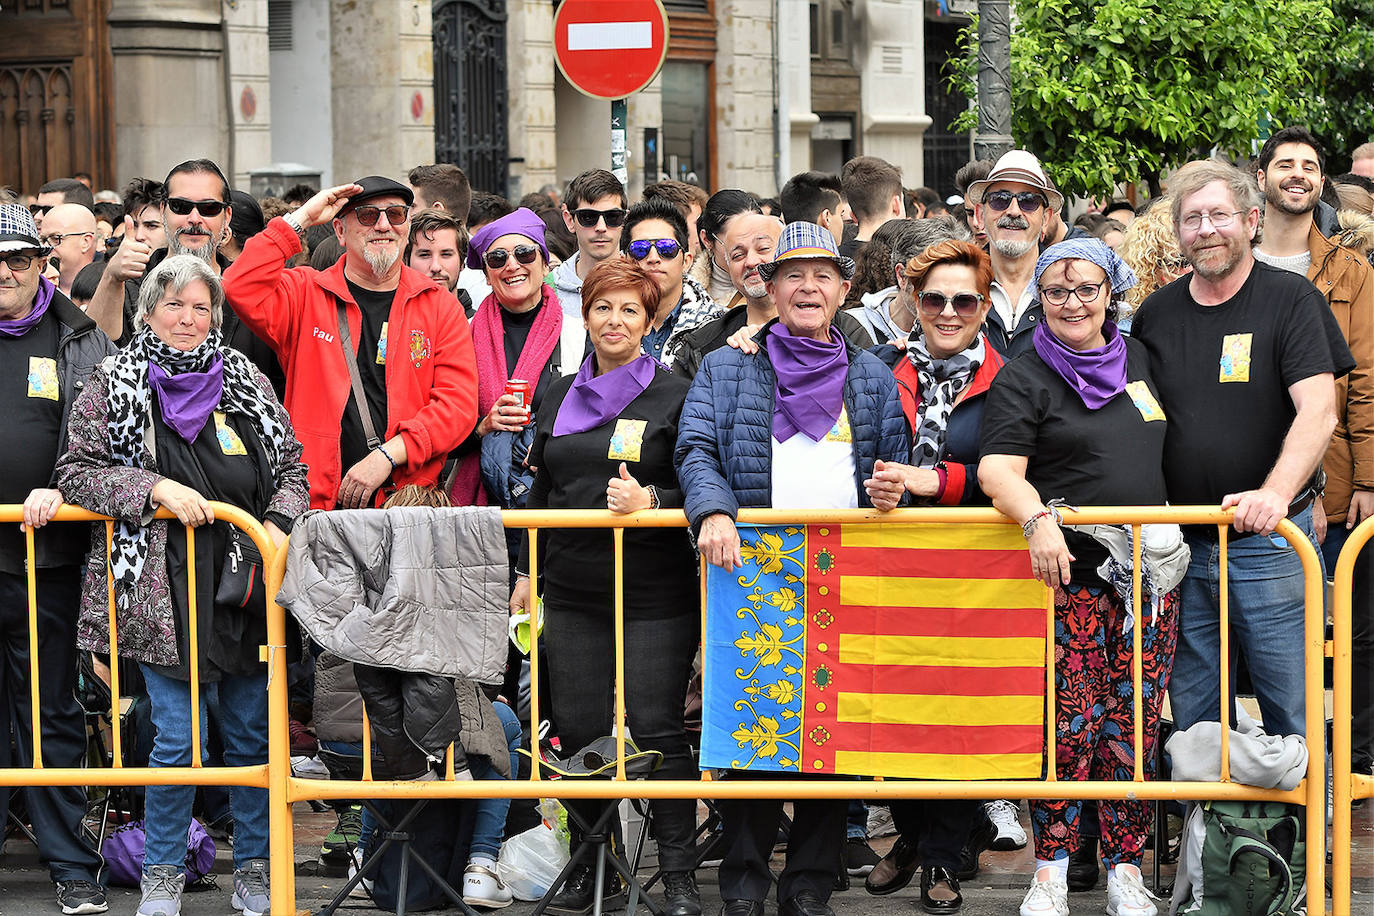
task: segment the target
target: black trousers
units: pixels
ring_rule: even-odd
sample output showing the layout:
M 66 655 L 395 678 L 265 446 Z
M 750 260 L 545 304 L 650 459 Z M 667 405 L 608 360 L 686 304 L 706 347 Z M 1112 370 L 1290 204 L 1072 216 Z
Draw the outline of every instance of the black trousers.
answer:
M 75 634 L 80 601 L 81 568 L 77 567 L 38 570 L 36 580 L 40 719 L 43 764 L 51 768 L 80 768 L 86 755 L 85 715 L 75 696 L 77 657 Z M 24 575 L 0 573 L 0 705 L 14 732 L 17 759 L 11 759 L 9 734 L 0 735 L 0 766 L 31 767 L 33 763 L 27 582 Z M 47 865 L 54 881 L 95 880 L 104 861 L 80 831 L 85 811 L 85 793 L 80 786 L 63 787 L 28 787 L 24 789 L 31 826 L 37 839 L 40 861 Z M 4 823 L 9 801 L 8 789 L 0 788 L 0 826 Z
M 890 808 L 896 828 L 905 839 L 916 844 L 923 867 L 944 867 L 954 872 L 959 869 L 963 848 L 978 818 L 982 817 L 980 801 L 964 799 L 904 799 L 891 801 Z
M 630 734 L 640 749 L 662 752 L 664 760 L 651 779 L 694 780 L 700 775 L 691 755 L 684 724 L 685 699 L 692 661 L 700 639 L 700 625 L 696 612 L 658 619 L 626 619 L 625 624 L 625 702 Z M 562 602 L 555 594 L 545 598 L 545 638 L 553 714 L 564 753 L 574 753 L 597 738 L 610 734 L 614 716 L 614 637 L 610 602 L 589 605 Z M 696 801 L 692 799 L 656 799 L 650 803 L 661 868 L 668 871 L 684 871 L 693 865 Z M 566 801 L 591 823 L 598 816 L 601 803 Z
M 1352 589 L 1352 768 L 1354 772 L 1368 775 L 1374 762 L 1374 583 L 1370 565 L 1374 562 L 1374 547 L 1367 545 L 1357 556 L 1353 572 Z
M 822 901 L 828 901 L 839 873 L 845 840 L 848 800 L 795 800 L 784 869 L 778 879 L 778 901 L 786 901 L 803 891 L 809 891 Z M 721 898 L 763 901 L 767 898 L 772 876 L 768 866 L 783 811 L 784 800 L 764 799 L 730 800 L 722 799 L 717 804 L 722 817 L 724 833 L 729 843 L 719 870 Z M 795 774 L 738 773 L 742 779 L 797 779 Z

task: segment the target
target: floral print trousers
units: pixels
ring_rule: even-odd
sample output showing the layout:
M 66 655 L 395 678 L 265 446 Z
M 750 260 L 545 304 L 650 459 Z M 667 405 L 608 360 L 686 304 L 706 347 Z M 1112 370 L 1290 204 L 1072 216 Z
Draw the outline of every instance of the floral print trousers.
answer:
M 1134 772 L 1133 636 L 1126 607 L 1112 588 L 1072 584 L 1055 589 L 1056 691 L 1056 770 L 1059 781 L 1132 780 Z M 1177 636 L 1178 589 L 1167 594 L 1154 621 L 1147 598 L 1142 615 L 1142 671 L 1144 772 L 1147 779 L 1153 778 L 1161 709 L 1172 665 Z M 1151 802 L 1101 799 L 1098 803 L 1103 857 L 1109 868 L 1120 863 L 1140 864 L 1151 815 Z M 1066 857 L 1077 847 L 1081 800 L 1031 801 L 1030 808 L 1036 856 L 1043 861 Z

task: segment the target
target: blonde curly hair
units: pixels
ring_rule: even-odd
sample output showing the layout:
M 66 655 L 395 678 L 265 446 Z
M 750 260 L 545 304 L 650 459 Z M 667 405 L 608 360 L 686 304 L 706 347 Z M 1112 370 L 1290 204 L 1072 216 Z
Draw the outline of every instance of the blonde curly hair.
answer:
M 1171 200 L 1166 197 L 1158 200 L 1126 227 L 1120 253 L 1137 277 L 1137 284 L 1125 292 L 1126 303 L 1133 312 L 1152 293 L 1191 268 L 1183 256 L 1173 222 Z

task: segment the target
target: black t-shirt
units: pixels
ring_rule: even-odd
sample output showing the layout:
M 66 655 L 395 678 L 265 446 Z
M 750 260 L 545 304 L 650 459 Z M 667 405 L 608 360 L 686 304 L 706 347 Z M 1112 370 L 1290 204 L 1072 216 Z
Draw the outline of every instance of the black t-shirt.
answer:
M 1133 336 L 1145 345 L 1170 423 L 1165 452 L 1165 474 L 1171 503 L 1217 505 L 1226 495 L 1260 487 L 1276 461 L 1296 413 L 1287 388 L 1297 382 L 1321 373 L 1347 374 L 1355 365 L 1334 317 L 1322 295 L 1305 277 L 1256 262 L 1246 282 L 1231 300 L 1216 306 L 1200 306 L 1191 295 L 1188 275 L 1150 295 L 1132 322 Z
M 1138 342 L 1127 338 L 1127 389 L 1098 410 L 1088 409 L 1077 392 L 1032 349 L 1007 363 L 998 373 L 989 391 L 982 429 L 982 453 L 1027 457 L 1026 478 L 1044 501 L 1061 498 L 1074 506 L 1158 505 L 1166 501 L 1162 459 L 1168 421 L 1159 403 L 1159 392 L 1152 380 L 1147 352 Z M 1071 568 L 1071 580 L 1099 584 L 1094 571 L 1107 557 L 1105 549 L 1087 535 L 1066 530 L 1066 542 L 1076 559 Z
M 375 432 L 380 441 L 386 441 L 387 420 L 386 365 L 386 327 L 395 291 L 369 291 L 348 282 L 349 291 L 361 309 L 361 327 L 358 339 L 356 360 L 364 395 L 368 403 Z M 356 401 L 351 391 L 341 421 L 340 457 L 344 474 L 367 455 L 369 448 Z
M 500 313 L 504 334 L 504 347 L 508 379 L 516 376 L 516 367 L 536 318 L 544 306 L 543 300 L 533 308 L 525 312 L 517 313 L 501 308 Z M 562 376 L 564 368 L 561 364 L 560 347 L 556 344 L 552 354 L 535 379 L 523 379 L 532 384 L 530 403 L 533 412 L 538 409 L 552 382 Z M 564 315 L 563 321 L 572 321 L 570 317 Z
M 551 427 L 575 376 L 565 376 L 553 382 L 540 410 L 528 463 L 538 469 L 527 508 L 606 508 L 606 489 L 623 461 L 640 486 L 655 486 L 663 508 L 681 508 L 684 498 L 672 463 L 678 424 L 689 382 L 660 369 L 648 387 L 615 418 L 587 432 L 553 437 Z M 624 597 L 627 614 L 644 619 L 699 613 L 698 570 L 686 528 L 628 530 L 624 538 Z M 574 530 L 541 531 L 539 561 L 546 596 L 611 612 L 613 588 L 613 534 L 608 530 Z M 528 569 L 526 551 L 519 568 Z
M 0 503 L 22 504 L 33 489 L 51 487 L 61 429 L 63 404 L 57 359 L 60 325 L 51 306 L 37 325 L 18 338 L 0 334 L 0 397 L 6 429 L 5 445 L 0 450 Z M 46 540 L 45 552 L 61 544 L 61 552 L 78 564 L 89 536 L 85 525 L 57 524 L 36 531 L 36 549 Z M 0 572 L 19 574 L 25 573 L 25 538 L 18 523 L 0 523 Z

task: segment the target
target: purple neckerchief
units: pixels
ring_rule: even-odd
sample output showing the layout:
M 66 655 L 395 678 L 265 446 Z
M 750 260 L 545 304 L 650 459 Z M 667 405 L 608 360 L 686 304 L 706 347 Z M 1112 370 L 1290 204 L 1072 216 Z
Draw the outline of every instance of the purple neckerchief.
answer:
M 219 404 L 223 393 L 224 371 L 222 357 L 217 353 L 205 372 L 187 372 L 172 376 L 154 362 L 148 362 L 148 380 L 158 399 L 164 421 L 188 444 L 194 442 L 202 430 L 211 414 Z
M 12 337 L 21 337 L 38 324 L 42 319 L 50 305 L 56 288 L 53 283 L 40 275 L 37 293 L 35 298 L 34 305 L 29 314 L 22 318 L 0 321 L 0 334 Z
M 768 331 L 768 356 L 776 374 L 777 384 L 775 397 L 773 438 L 783 443 L 800 431 L 814 441 L 821 441 L 837 421 L 843 408 L 843 387 L 848 369 L 848 356 L 843 339 L 835 328 L 831 326 L 829 342 L 794 336 L 780 323 L 775 323 Z
M 1125 389 L 1127 374 L 1127 349 L 1125 341 L 1114 322 L 1105 320 L 1101 329 L 1107 344 L 1101 347 L 1080 351 L 1069 348 L 1051 333 L 1043 320 L 1037 327 L 1033 336 L 1035 349 L 1045 363 L 1055 370 L 1078 394 L 1088 409 L 1097 410 L 1104 406 Z
M 560 407 L 553 424 L 552 437 L 581 433 L 599 427 L 623 412 L 633 400 L 641 394 L 653 380 L 658 362 L 648 355 L 642 355 L 627 364 L 600 375 L 596 374 L 596 356 L 594 352 L 584 361 Z

